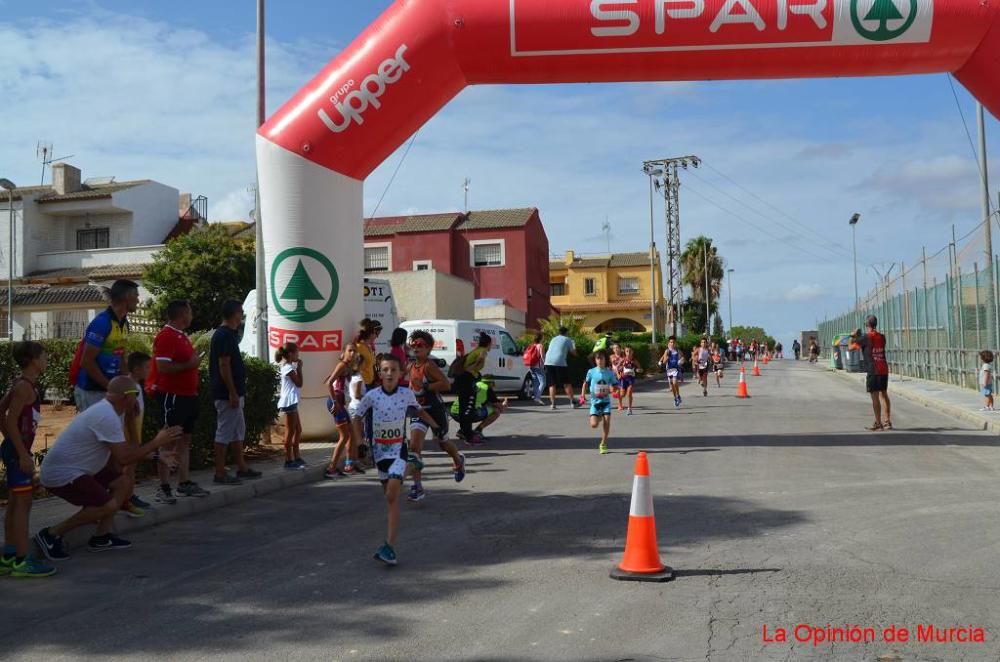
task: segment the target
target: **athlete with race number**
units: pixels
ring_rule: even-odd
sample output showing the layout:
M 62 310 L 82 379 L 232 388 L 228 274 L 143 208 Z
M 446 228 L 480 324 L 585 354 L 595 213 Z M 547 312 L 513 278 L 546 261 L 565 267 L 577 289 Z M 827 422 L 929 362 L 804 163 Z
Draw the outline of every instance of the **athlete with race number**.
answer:
M 679 382 L 681 370 L 684 363 L 683 353 L 676 347 L 676 339 L 673 335 L 668 340 L 668 345 L 659 362 L 660 367 L 666 366 L 667 378 L 672 392 L 674 396 L 674 401 L 675 407 L 679 407 L 682 402 L 680 394 Z
M 702 338 L 699 345 L 692 352 L 692 364 L 696 367 L 697 373 L 698 381 L 702 388 L 704 397 L 708 395 L 707 388 L 709 364 L 711 360 L 711 352 L 709 348 L 709 342 L 707 338 Z
M 398 386 L 402 368 L 398 358 L 388 353 L 378 356 L 378 375 L 381 379 L 381 385 L 366 393 L 351 413 L 352 418 L 359 421 L 372 411 L 373 457 L 383 489 L 388 509 L 386 541 L 376 552 L 374 558 L 388 565 L 397 565 L 395 546 L 400 513 L 399 498 L 406 472 L 408 456 L 406 434 L 407 422 L 411 416 L 419 420 L 430 429 L 437 430 L 439 426 L 429 414 L 421 408 L 413 392 L 408 388 Z

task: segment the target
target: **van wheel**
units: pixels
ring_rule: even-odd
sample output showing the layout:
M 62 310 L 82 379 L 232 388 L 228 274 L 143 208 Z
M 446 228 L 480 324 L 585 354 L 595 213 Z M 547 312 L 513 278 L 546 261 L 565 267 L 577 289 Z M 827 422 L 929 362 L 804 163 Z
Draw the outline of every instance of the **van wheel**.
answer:
M 518 395 L 518 399 L 523 401 L 532 400 L 534 396 L 534 381 L 530 374 L 526 376 Z

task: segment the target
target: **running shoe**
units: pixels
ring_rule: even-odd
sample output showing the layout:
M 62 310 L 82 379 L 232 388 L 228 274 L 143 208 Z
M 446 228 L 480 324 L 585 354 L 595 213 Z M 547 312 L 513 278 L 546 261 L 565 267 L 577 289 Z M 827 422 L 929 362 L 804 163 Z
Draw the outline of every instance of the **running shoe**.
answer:
M 242 481 L 237 477 L 227 472 L 221 476 L 217 475 L 214 476 L 213 481 L 215 484 L 226 485 L 241 485 Z
M 413 485 L 407 496 L 407 500 L 411 502 L 417 502 L 423 500 L 426 496 L 423 488 L 416 485 Z
M 297 459 L 293 461 L 298 464 L 301 468 L 305 468 L 308 466 L 304 459 L 302 458 L 297 458 Z
M 550 404 L 550 409 L 554 411 L 557 409 L 557 406 L 554 401 Z
M 357 467 L 352 461 L 348 460 L 349 461 L 345 461 L 343 472 L 345 475 L 350 475 L 356 472 Z
M 482 442 L 486 442 L 490 440 L 490 438 L 483 434 L 482 431 L 476 430 L 475 434 Z
M 295 460 L 289 460 L 284 463 L 284 469 L 289 470 L 301 470 L 305 468 L 305 466 L 299 463 Z
M 0 576 L 2 576 L 10 574 L 16 559 L 12 554 L 11 556 L 0 556 Z
M 607 445 L 603 442 L 602 441 L 599 445 L 599 450 L 600 454 L 604 455 L 609 453 Z
M 145 501 L 136 495 L 133 495 L 130 500 L 133 505 L 144 510 L 152 509 L 152 504 Z
M 627 411 L 627 416 L 632 416 L 633 414 L 633 412 L 632 408 L 629 408 Z
M 349 475 L 342 470 L 335 468 L 328 468 L 324 474 L 324 478 L 333 480 L 339 478 L 346 477 Z
M 460 460 L 459 468 L 453 471 L 453 474 L 455 482 L 459 483 L 463 481 L 466 474 L 465 470 L 466 464 L 466 459 L 464 454 L 459 454 Z
M 171 487 L 168 485 L 162 485 L 157 490 L 154 499 L 157 503 L 172 505 L 177 503 L 177 498 L 173 495 Z
M 141 518 L 145 516 L 145 510 L 134 505 L 130 500 L 123 504 L 120 509 L 124 514 L 130 518 L 137 519 Z
M 103 536 L 93 536 L 88 543 L 88 550 L 92 552 L 99 552 L 113 550 L 120 550 L 129 548 L 132 546 L 130 542 L 113 534 L 107 534 Z
M 262 477 L 262 472 L 260 472 L 249 468 L 244 471 L 237 471 L 235 476 L 239 479 L 250 479 L 248 480 L 258 479 Z
M 675 396 L 674 401 L 675 408 L 680 406 L 680 398 Z
M 707 393 L 707 388 L 703 388 L 703 396 L 707 397 L 708 391 Z
M 539 397 L 535 398 L 534 397 L 534 402 L 535 402 L 539 405 L 544 405 L 544 404 L 543 400 Z
M 36 533 L 35 539 L 44 555 L 50 560 L 56 561 L 68 559 L 71 556 L 66 552 L 63 539 L 50 533 L 48 528 L 44 528 Z
M 202 488 L 196 483 L 192 481 L 186 481 L 179 484 L 176 490 L 178 494 L 182 496 L 203 498 L 209 496 L 210 492 Z
M 397 557 L 393 547 L 386 542 L 378 549 L 374 555 L 375 560 L 381 561 L 387 565 L 392 566 L 397 565 Z
M 25 578 L 42 578 L 51 576 L 57 573 L 55 568 L 29 556 L 24 559 L 21 563 L 12 563 L 10 571 L 11 576 Z

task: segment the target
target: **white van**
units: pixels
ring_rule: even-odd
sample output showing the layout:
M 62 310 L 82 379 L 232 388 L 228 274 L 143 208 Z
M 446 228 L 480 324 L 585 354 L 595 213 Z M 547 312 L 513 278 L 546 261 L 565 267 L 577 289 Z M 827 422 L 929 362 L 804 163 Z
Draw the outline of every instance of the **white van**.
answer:
M 428 320 L 405 322 L 399 326 L 411 333 L 420 329 L 429 333 L 435 338 L 433 357 L 446 369 L 459 354 L 465 355 L 477 346 L 480 333 L 486 333 L 493 339 L 483 374 L 494 378 L 496 392 L 515 393 L 521 399 L 531 399 L 532 382 L 529 369 L 523 365 L 522 355 L 513 337 L 502 327 L 494 324 L 465 320 Z
M 364 316 L 380 322 L 383 329 L 376 343 L 376 353 L 389 352 L 392 331 L 399 326 L 399 319 L 389 281 L 364 278 Z M 244 332 L 239 349 L 245 354 L 256 355 L 256 320 L 256 290 L 251 290 L 244 302 L 244 309 L 246 317 Z

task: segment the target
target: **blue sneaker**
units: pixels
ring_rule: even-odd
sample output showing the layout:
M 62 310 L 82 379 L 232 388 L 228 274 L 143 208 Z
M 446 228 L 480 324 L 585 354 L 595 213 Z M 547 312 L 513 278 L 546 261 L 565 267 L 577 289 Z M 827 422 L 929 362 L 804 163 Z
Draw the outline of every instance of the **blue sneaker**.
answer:
M 39 547 L 46 557 L 50 560 L 56 561 L 69 559 L 70 555 L 65 550 L 63 539 L 50 533 L 48 528 L 44 528 L 36 533 L 35 539 Z
M 392 566 L 397 565 L 397 558 L 394 549 L 386 542 L 378 549 L 374 555 L 375 560 L 381 561 L 387 565 Z
M 33 578 L 42 578 L 51 576 L 57 573 L 55 568 L 33 558 L 29 556 L 25 558 L 22 562 L 13 564 L 10 573 L 12 577 Z
M 460 460 L 460 465 L 458 469 L 453 472 L 455 482 L 458 483 L 462 482 L 466 474 L 465 469 L 466 463 L 466 459 L 464 454 L 459 454 Z
M 299 458 L 293 461 L 299 466 L 299 467 L 304 469 L 308 466 L 304 459 L 303 458 Z
M 130 501 L 132 505 L 133 505 L 143 510 L 147 510 L 153 507 L 151 503 L 145 501 L 136 495 L 133 495 Z
M 421 486 L 413 485 L 410 491 L 407 496 L 407 500 L 411 502 L 416 502 L 420 501 L 424 499 L 426 495 L 424 490 Z

